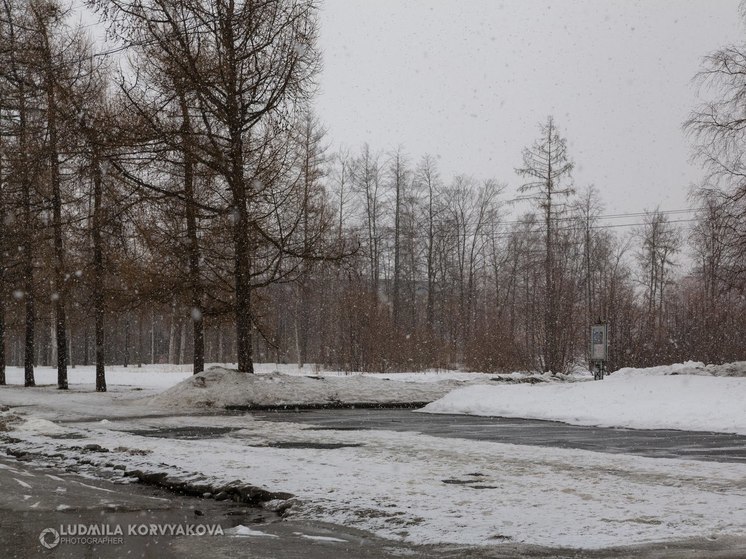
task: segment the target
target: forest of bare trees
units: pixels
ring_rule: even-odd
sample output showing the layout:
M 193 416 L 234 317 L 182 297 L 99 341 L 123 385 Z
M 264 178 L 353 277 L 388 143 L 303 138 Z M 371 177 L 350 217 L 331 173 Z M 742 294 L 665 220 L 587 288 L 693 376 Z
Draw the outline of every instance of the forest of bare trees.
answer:
M 559 373 L 586 362 L 588 325 L 600 320 L 610 325 L 610 369 L 695 359 L 713 363 L 746 358 L 742 334 L 746 329 L 746 190 L 740 105 L 746 96 L 746 48 L 727 48 L 707 58 L 700 78 L 719 93 L 718 99 L 695 109 L 685 126 L 707 175 L 690 197 L 693 210 L 642 208 L 638 214 L 611 215 L 604 210 L 603 186 L 573 184 L 574 161 L 560 124 L 550 117 L 536 126 L 536 141 L 522 152 L 515 146 L 517 184 L 463 175 L 442 176 L 436 157 L 410 155 L 402 145 L 385 150 L 367 145 L 334 151 L 311 105 L 321 58 L 316 45 L 318 7 L 310 0 L 91 0 L 117 48 L 103 53 L 56 0 L 0 0 L 0 385 L 7 365 L 25 366 L 25 385 L 33 385 L 35 364 L 56 365 L 59 388 L 67 388 L 67 367 L 96 363 L 97 390 L 106 390 L 104 364 L 193 363 L 196 373 L 208 362 L 236 362 L 241 371 L 251 372 L 255 361 L 311 363 L 348 370 L 395 371 L 447 366 L 486 371 L 534 369 Z

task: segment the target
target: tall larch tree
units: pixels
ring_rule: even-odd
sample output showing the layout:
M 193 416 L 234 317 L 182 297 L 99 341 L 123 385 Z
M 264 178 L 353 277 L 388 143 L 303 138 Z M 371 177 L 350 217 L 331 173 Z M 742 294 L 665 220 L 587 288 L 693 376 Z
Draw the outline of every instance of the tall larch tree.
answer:
M 543 215 L 544 233 L 544 289 L 545 293 L 544 310 L 544 336 L 542 347 L 542 360 L 543 370 L 558 373 L 564 370 L 566 361 L 562 354 L 560 339 L 558 332 L 563 326 L 559 321 L 560 298 L 562 294 L 555 283 L 556 269 L 556 234 L 558 213 L 566 208 L 566 199 L 574 192 L 569 183 L 573 165 L 569 157 L 566 139 L 561 136 L 552 116 L 540 128 L 540 136 L 532 145 L 523 151 L 523 165 L 515 171 L 528 180 L 519 188 L 519 192 L 535 202 Z

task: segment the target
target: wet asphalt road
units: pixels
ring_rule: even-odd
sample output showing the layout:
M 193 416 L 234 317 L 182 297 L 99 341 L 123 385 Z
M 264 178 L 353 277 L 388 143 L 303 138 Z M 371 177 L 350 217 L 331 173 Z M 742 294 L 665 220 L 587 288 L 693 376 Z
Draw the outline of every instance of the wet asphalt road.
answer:
M 428 435 L 505 443 L 588 450 L 598 452 L 631 454 L 657 458 L 673 458 L 725 462 L 746 463 L 746 436 L 732 434 L 670 430 L 642 430 L 577 426 L 556 422 L 523 419 L 418 413 L 410 410 L 345 409 L 339 410 L 286 411 L 251 413 L 255 417 L 265 420 L 303 423 L 314 429 L 347 430 L 386 430 L 419 432 Z

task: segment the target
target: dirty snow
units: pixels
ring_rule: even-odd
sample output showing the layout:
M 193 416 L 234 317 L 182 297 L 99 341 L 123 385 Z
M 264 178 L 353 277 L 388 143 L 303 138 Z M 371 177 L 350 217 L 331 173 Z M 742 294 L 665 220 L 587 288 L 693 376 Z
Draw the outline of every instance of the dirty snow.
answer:
M 24 421 L 17 425 L 14 429 L 21 431 L 36 433 L 48 435 L 55 435 L 62 434 L 68 431 L 68 429 L 51 421 L 35 417 L 29 417 Z
M 105 395 L 95 392 L 95 369 L 91 366 L 69 369 L 69 388 L 62 399 L 56 387 L 57 371 L 50 367 L 36 367 L 37 387 L 23 388 L 23 368 L 7 367 L 8 386 L 0 387 L 0 404 L 19 407 L 40 418 L 54 421 L 62 417 L 68 420 L 97 416 L 102 423 L 117 418 L 149 414 L 170 415 L 176 409 L 197 406 L 205 413 L 225 405 L 289 405 L 302 403 L 331 404 L 338 402 L 357 403 L 391 402 L 432 401 L 444 395 L 454 388 L 473 382 L 489 382 L 493 378 L 504 377 L 512 380 L 533 375 L 517 373 L 510 375 L 493 375 L 443 370 L 400 374 L 348 373 L 336 371 L 319 372 L 316 367 L 308 366 L 300 369 L 295 365 L 256 364 L 257 375 L 240 374 L 224 365 L 211 365 L 205 373 L 207 389 L 195 385 L 195 376 L 188 365 L 145 365 L 141 368 L 116 366 L 107 368 L 107 391 Z M 0 411 L 0 431 L 5 426 Z M 228 372 L 225 376 L 214 371 Z M 246 383 L 242 388 L 235 385 Z M 221 386 L 220 379 L 227 382 Z
M 119 414 L 132 415 L 136 407 L 144 414 L 149 408 L 153 413 L 175 407 L 194 406 L 204 408 L 231 406 L 311 404 L 426 402 L 439 398 L 458 386 L 497 379 L 517 380 L 541 375 L 522 373 L 499 375 L 443 370 L 406 373 L 351 373 L 336 371 L 319 371 L 318 367 L 276 364 L 255 364 L 256 375 L 242 374 L 224 364 L 210 364 L 205 372 L 194 376 L 189 365 L 171 365 L 117 366 L 107 367 L 107 398 L 95 392 L 95 369 L 91 366 L 79 366 L 69 370 L 69 389 L 65 402 L 71 404 L 68 411 L 77 408 L 81 416 L 98 414 L 106 421 Z M 12 406 L 29 406 L 40 411 L 42 418 L 55 419 L 51 409 L 58 406 L 56 385 L 57 373 L 53 367 L 37 367 L 35 373 L 37 387 L 23 388 L 23 368 L 9 366 L 6 371 L 8 386 L 0 388 L 0 401 Z M 546 375 L 540 379 L 548 380 Z
M 175 407 L 274 406 L 360 404 L 426 402 L 439 398 L 458 386 L 462 386 L 463 382 L 448 378 L 435 382 L 409 382 L 360 375 L 348 376 L 295 376 L 277 372 L 258 375 L 248 375 L 232 370 L 216 367 L 189 378 L 155 397 L 151 400 L 155 406 Z

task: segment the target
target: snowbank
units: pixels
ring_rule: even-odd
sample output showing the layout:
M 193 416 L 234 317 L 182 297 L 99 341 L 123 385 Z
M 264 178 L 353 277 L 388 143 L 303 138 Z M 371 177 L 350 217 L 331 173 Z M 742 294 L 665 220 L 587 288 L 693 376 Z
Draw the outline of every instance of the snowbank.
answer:
M 683 363 L 644 368 L 622 368 L 612 374 L 613 378 L 656 375 L 694 375 L 713 376 L 746 377 L 746 361 L 741 361 L 724 364 L 712 364 L 706 365 L 702 362 L 688 361 Z
M 464 382 L 448 379 L 437 382 L 408 382 L 360 375 L 340 377 L 330 376 L 292 376 L 277 372 L 259 375 L 246 374 L 218 367 L 214 367 L 202 373 L 190 377 L 162 393 L 149 398 L 152 403 L 166 407 L 212 407 L 243 406 L 247 407 L 286 406 L 328 406 L 359 404 L 399 404 L 429 402 L 441 397 L 457 387 L 463 386 Z
M 70 430 L 49 420 L 31 416 L 22 418 L 22 422 L 14 426 L 16 431 L 22 431 L 44 435 L 58 435 L 68 433 Z
M 722 366 L 715 372 L 700 364 L 688 363 L 679 365 L 646 369 L 622 369 L 601 382 L 586 382 L 536 385 L 472 386 L 461 388 L 428 405 L 421 411 L 432 413 L 514 417 L 562 421 L 570 424 L 647 429 L 672 429 L 734 433 L 746 435 L 746 376 L 711 376 L 715 374 L 737 374 L 741 365 Z

